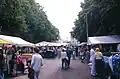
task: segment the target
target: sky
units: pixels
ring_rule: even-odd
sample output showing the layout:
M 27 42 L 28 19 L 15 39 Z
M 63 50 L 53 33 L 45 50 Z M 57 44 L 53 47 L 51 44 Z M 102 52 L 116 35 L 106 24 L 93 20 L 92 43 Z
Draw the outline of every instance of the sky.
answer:
M 80 3 L 84 1 L 85 0 L 35 0 L 35 1 L 44 7 L 44 11 L 46 11 L 46 13 L 48 17 L 48 18 L 54 26 L 55 26 L 59 29 L 61 38 L 63 40 L 70 40 L 70 31 L 72 31 L 72 27 L 74 27 L 74 22 L 76 18 L 77 20 L 78 11 L 79 13 L 81 9 L 80 7 Z

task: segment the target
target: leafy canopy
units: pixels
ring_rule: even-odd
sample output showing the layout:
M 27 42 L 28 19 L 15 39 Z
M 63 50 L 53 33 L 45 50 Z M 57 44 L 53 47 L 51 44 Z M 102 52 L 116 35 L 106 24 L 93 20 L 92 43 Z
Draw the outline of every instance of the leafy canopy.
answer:
M 1 34 L 16 36 L 18 36 L 28 41 L 36 43 L 42 41 L 55 41 L 59 39 L 59 30 L 54 26 L 52 24 L 48 19 L 46 13 L 44 12 L 44 8 L 37 3 L 33 0 L 1 0 L 0 9 L 0 26 Z
M 80 42 L 86 41 L 87 37 L 86 32 L 86 21 L 88 25 L 88 34 L 89 38 L 91 36 L 95 36 L 110 35 L 118 34 L 119 36 L 120 32 L 119 30 L 120 28 L 120 23 L 119 21 L 120 17 L 119 13 L 120 15 L 120 1 L 118 0 L 84 0 L 84 3 L 81 3 L 82 12 L 81 10 L 78 14 L 78 19 L 76 19 L 74 25 L 75 23 L 75 27 L 73 29 L 72 34 L 73 32 L 72 36 L 76 38 L 80 41 L 82 41 Z

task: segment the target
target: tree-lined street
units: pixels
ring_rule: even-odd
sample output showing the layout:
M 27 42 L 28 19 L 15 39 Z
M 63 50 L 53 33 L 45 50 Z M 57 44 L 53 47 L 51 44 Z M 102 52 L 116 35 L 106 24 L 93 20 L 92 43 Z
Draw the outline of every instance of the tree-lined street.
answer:
M 25 69 L 28 69 L 29 74 L 33 72 L 32 77 L 38 79 L 39 70 L 40 68 L 40 79 L 92 79 L 90 75 L 97 77 L 103 78 L 108 77 L 114 74 L 117 75 L 120 71 L 116 63 L 115 66 L 117 67 L 114 69 L 113 58 L 112 60 L 113 68 L 107 67 L 105 61 L 103 61 L 105 55 L 108 62 L 108 56 L 112 56 L 115 54 L 119 54 L 120 50 L 120 22 L 119 23 L 120 15 L 120 0 L 0 0 L 0 79 L 4 79 L 4 75 L 8 75 L 5 77 L 13 77 L 10 79 L 28 79 L 28 75 L 18 75 L 17 73 L 19 72 L 23 74 Z M 65 68 L 68 68 L 68 70 L 61 70 L 61 60 L 57 58 L 55 59 L 44 59 L 44 66 L 42 63 L 43 58 L 54 58 L 58 56 L 59 58 L 61 55 L 62 63 L 62 68 L 64 68 L 63 64 L 65 64 Z M 75 57 L 75 56 L 81 59 L 71 60 L 71 65 L 69 70 L 69 64 L 71 56 Z M 85 63 L 81 63 L 81 60 L 87 60 L 87 64 Z M 92 65 L 91 70 L 91 74 L 88 64 Z M 106 69 L 105 75 L 103 75 L 104 69 Z M 116 51 L 118 53 L 112 53 Z M 104 67 L 98 67 L 102 65 Z M 119 70 L 116 73 L 115 70 Z M 30 76 L 29 78 L 31 78 L 31 74 Z M 119 61 L 116 62 L 120 63 Z

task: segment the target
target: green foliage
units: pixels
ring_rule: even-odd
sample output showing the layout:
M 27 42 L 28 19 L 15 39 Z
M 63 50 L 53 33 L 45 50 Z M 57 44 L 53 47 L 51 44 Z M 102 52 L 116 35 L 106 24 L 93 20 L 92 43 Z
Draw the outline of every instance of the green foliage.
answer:
M 118 0 L 84 0 L 84 3 L 81 3 L 82 12 L 81 10 L 78 15 L 78 19 L 75 22 L 75 26 L 73 30 L 74 36 L 76 38 L 80 41 L 83 42 L 81 41 L 86 41 L 87 37 L 86 32 L 86 21 L 88 24 L 88 32 L 89 36 L 94 36 L 109 35 L 120 34 L 120 30 L 119 32 L 120 26 L 119 28 L 120 24 L 119 20 L 120 16 L 120 1 Z M 87 22 L 86 20 L 87 17 Z
M 53 41 L 58 40 L 59 34 L 59 30 L 52 25 L 50 21 L 49 21 L 45 12 L 44 11 L 42 6 L 41 6 L 33 0 L 5 0 L 5 1 L 3 0 L 3 2 L 4 3 L 0 4 L 0 18 L 1 34 L 3 34 L 17 36 L 18 36 L 25 39 L 25 40 L 29 40 L 28 41 L 36 43 L 42 41 Z
M 25 32 L 27 27 L 25 23 L 25 16 L 23 12 L 22 13 L 21 2 L 18 0 L 13 1 L 15 0 L 6 0 L 5 2 L 0 9 L 0 22 L 1 30 L 2 34 L 5 34 L 19 36 L 21 34 L 23 33 L 21 32 Z

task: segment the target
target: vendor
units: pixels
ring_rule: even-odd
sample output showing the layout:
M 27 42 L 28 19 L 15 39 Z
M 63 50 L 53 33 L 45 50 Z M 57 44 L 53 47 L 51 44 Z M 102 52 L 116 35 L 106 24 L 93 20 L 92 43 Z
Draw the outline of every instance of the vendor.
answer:
M 15 53 L 14 50 L 14 48 L 13 47 L 9 47 L 7 53 L 7 62 L 8 74 L 10 74 L 10 62 L 14 53 Z

